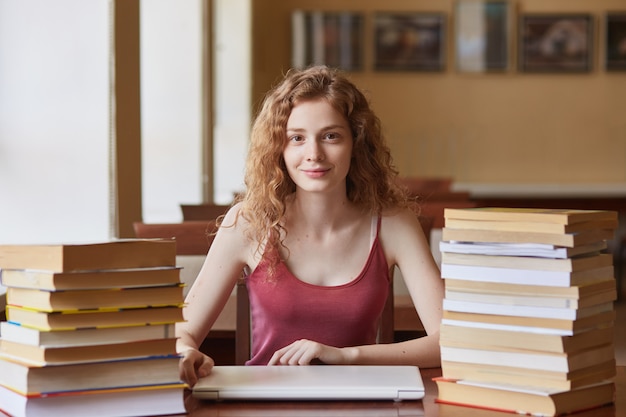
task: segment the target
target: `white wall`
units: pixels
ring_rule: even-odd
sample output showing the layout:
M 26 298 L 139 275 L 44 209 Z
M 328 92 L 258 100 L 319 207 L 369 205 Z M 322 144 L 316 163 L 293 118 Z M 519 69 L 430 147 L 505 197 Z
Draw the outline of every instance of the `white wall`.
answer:
M 109 45 L 109 17 L 108 0 L 0 0 L 0 243 L 34 243 L 78 241 L 107 239 L 109 232 L 109 109 L 109 80 L 108 67 Z

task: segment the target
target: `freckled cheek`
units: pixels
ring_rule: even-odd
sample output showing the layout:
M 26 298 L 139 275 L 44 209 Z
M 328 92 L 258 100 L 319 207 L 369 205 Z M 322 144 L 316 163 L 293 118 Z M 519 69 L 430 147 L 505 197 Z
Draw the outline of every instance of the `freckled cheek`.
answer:
M 295 169 L 300 163 L 306 159 L 306 156 L 303 147 L 299 147 L 294 149 L 288 149 L 283 152 L 283 159 L 288 167 L 292 167 Z

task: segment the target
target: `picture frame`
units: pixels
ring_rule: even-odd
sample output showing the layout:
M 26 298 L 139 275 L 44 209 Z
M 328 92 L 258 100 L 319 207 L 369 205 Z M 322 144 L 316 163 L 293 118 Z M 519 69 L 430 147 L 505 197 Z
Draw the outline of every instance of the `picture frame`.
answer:
M 364 47 L 363 35 L 364 31 L 364 18 L 362 13 L 348 12 L 334 12 L 297 10 L 292 13 L 292 67 L 299 69 L 314 65 L 325 65 L 347 71 L 361 71 L 364 65 L 363 53 Z
M 605 69 L 608 71 L 626 71 L 626 12 L 608 12 L 605 17 Z
M 378 12 L 373 15 L 374 37 L 374 69 L 378 71 L 444 71 L 446 63 L 446 36 L 446 17 L 444 13 L 406 12 Z
M 593 48 L 593 30 L 594 22 L 591 14 L 527 14 L 520 16 L 519 31 L 518 61 L 520 72 L 542 72 L 579 73 L 590 72 L 592 68 Z
M 455 5 L 455 61 L 457 70 L 461 72 L 504 72 L 510 70 L 511 66 L 512 13 L 511 2 L 507 0 L 458 0 Z

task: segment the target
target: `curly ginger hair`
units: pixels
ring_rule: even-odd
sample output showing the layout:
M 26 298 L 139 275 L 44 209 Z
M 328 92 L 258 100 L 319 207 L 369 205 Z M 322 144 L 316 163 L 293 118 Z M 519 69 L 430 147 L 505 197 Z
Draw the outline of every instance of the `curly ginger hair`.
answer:
M 280 221 L 285 212 L 287 197 L 295 192 L 296 188 L 287 171 L 283 158 L 283 152 L 286 142 L 286 125 L 292 109 L 297 103 L 307 100 L 325 99 L 341 114 L 347 118 L 353 137 L 353 150 L 351 165 L 346 179 L 347 199 L 366 212 L 381 213 L 384 209 L 407 207 L 407 196 L 396 184 L 397 171 L 393 164 L 390 151 L 383 138 L 380 121 L 371 108 L 366 96 L 340 71 L 323 66 L 316 66 L 302 70 L 291 69 L 279 84 L 268 92 L 252 127 L 250 147 L 246 164 L 245 180 L 246 192 L 239 197 L 242 202 L 240 213 L 249 223 L 248 236 L 259 244 L 259 250 L 265 241 L 266 248 L 277 248 L 282 244 L 281 237 L 286 231 Z

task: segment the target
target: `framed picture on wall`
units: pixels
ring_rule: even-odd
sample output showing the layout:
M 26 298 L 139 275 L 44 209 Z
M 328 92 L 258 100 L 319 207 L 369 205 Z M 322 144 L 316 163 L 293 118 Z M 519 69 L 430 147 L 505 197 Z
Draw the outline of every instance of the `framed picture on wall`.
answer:
M 379 12 L 374 15 L 374 69 L 381 71 L 442 71 L 445 67 L 445 15 L 441 13 L 433 13 L 399 12 L 390 13 Z
M 520 16 L 519 33 L 519 44 L 518 49 L 520 70 L 524 72 L 550 72 L 571 73 L 590 72 L 592 67 L 593 45 L 593 17 L 589 14 L 528 14 Z
M 343 12 L 303 11 L 298 9 L 292 13 L 292 66 L 296 68 L 303 68 L 313 65 L 325 65 L 348 71 L 358 71 L 363 69 L 363 15 L 359 13 Z
M 605 69 L 609 71 L 626 71 L 626 12 L 615 13 L 607 13 L 605 20 Z
M 511 17 L 511 2 L 507 0 L 460 0 L 456 2 L 455 13 L 455 58 L 457 70 L 463 72 L 507 71 L 510 67 Z

